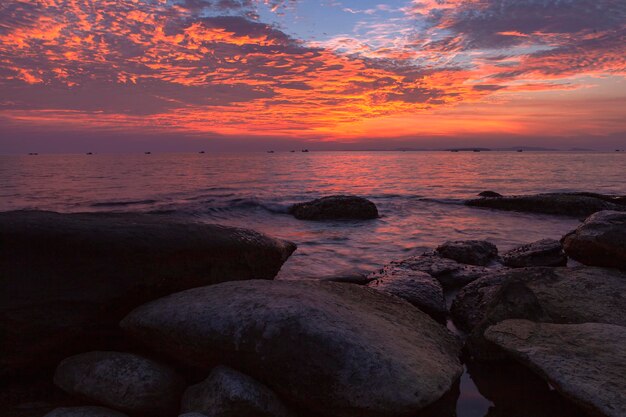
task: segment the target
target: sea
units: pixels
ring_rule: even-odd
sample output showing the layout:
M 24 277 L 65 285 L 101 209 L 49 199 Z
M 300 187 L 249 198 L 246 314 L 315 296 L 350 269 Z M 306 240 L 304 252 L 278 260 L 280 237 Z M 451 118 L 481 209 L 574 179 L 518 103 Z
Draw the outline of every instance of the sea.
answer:
M 546 238 L 558 239 L 578 226 L 581 219 L 548 215 L 508 212 L 468 207 L 463 202 L 488 189 L 506 195 L 582 191 L 626 195 L 626 153 L 573 152 L 311 152 L 97 154 L 78 154 L 0 155 L 0 210 L 36 209 L 63 212 L 141 212 L 166 214 L 203 222 L 249 228 L 296 243 L 298 248 L 279 273 L 278 279 L 318 279 L 372 272 L 389 262 L 422 253 L 448 240 L 467 239 L 486 239 L 496 244 L 501 252 L 522 244 Z M 381 217 L 377 220 L 311 222 L 297 220 L 287 213 L 291 204 L 337 194 L 351 194 L 368 198 L 378 206 Z M 457 417 L 477 417 L 507 415 L 477 390 L 471 372 L 463 375 Z

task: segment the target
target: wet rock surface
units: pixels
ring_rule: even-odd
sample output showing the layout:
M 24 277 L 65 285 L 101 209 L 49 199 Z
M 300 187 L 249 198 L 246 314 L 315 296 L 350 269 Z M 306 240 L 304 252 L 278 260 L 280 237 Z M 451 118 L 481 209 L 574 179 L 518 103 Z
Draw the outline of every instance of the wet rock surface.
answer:
M 409 269 L 396 266 L 388 266 L 368 277 L 374 280 L 367 285 L 369 287 L 404 299 L 437 320 L 440 321 L 444 320 L 447 312 L 444 297 L 443 289 L 440 283 L 432 276 L 424 272 Z
M 295 204 L 289 208 L 289 213 L 301 220 L 347 220 L 351 219 L 358 220 L 376 219 L 379 215 L 376 205 L 370 201 L 361 197 L 345 195 L 338 195 L 318 199 L 308 202 Z
M 505 319 L 522 318 L 538 321 L 548 321 L 558 323 L 574 323 L 597 322 L 626 326 L 626 274 L 614 269 L 583 267 L 569 268 L 533 268 L 515 269 L 486 276 L 466 286 L 459 292 L 452 305 L 451 312 L 457 325 L 468 332 L 486 324 L 494 324 Z
M 249 281 L 227 283 L 187 291 L 152 302 L 133 311 L 121 324 L 127 332 L 152 348 L 195 367 L 209 369 L 216 363 L 237 364 L 238 369 L 267 385 L 282 398 L 302 408 L 327 416 L 403 416 L 419 411 L 441 398 L 452 386 L 463 371 L 459 361 L 460 346 L 458 341 L 442 326 L 404 300 L 361 286 L 322 282 Z
M 181 404 L 181 413 L 198 412 L 208 417 L 222 417 L 226 416 L 239 417 L 284 417 L 293 416 L 271 390 L 248 376 L 227 367 L 219 366 L 212 371 L 208 378 L 199 384 L 191 386 L 185 391 Z
M 53 365 L 66 356 L 86 350 L 118 347 L 108 345 L 117 331 L 117 322 L 133 308 L 155 298 L 185 289 L 222 282 L 226 280 L 259 279 L 272 279 L 295 248 L 295 244 L 271 238 L 253 231 L 191 222 L 168 216 L 126 213 L 122 214 L 65 214 L 37 211 L 0 212 L 0 242 L 12 242 L 0 250 L 0 334 L 4 335 L 0 350 L 0 374 L 18 370 L 22 374 L 28 370 Z
M 563 245 L 558 241 L 551 239 L 546 239 L 517 247 L 507 252 L 502 255 L 502 261 L 506 266 L 514 268 L 552 266 L 550 267 L 565 266 L 567 263 L 567 256 L 563 250 Z
M 424 272 L 436 278 L 441 284 L 444 290 L 460 288 L 475 280 L 494 271 L 489 268 L 477 266 L 462 264 L 450 259 L 442 257 L 432 253 L 425 254 L 412 257 L 399 261 L 390 262 L 389 266 L 404 268 Z
M 460 263 L 479 266 L 486 266 L 498 256 L 498 248 L 493 244 L 487 241 L 471 240 L 467 240 L 465 241 L 450 241 L 443 244 L 436 249 L 436 253 L 442 257 L 454 260 Z
M 624 206 L 619 198 L 615 198 L 614 201 L 607 196 L 602 196 L 602 198 L 592 194 L 582 193 L 546 193 L 548 194 L 527 195 L 496 197 L 491 197 L 469 200 L 464 203 L 469 206 L 496 209 L 500 210 L 561 215 L 578 217 L 583 216 L 588 216 L 599 211 L 607 210 L 626 211 L 626 206 Z
M 168 416 L 178 411 L 180 398 L 184 388 L 184 381 L 174 370 L 150 360 L 134 354 L 114 352 L 91 352 L 74 356 L 66 359 L 59 364 L 54 376 L 54 381 L 57 386 L 70 394 L 77 395 L 125 412 L 136 413 L 154 416 Z
M 574 259 L 584 264 L 589 265 L 611 267 L 626 269 L 626 212 L 602 211 L 591 216 L 576 230 L 563 238 L 563 243 L 567 254 Z
M 508 320 L 489 328 L 485 333 L 486 338 L 497 345 L 513 358 L 538 373 L 560 392 L 583 406 L 595 415 L 611 417 L 621 417 L 626 415 L 626 377 L 626 327 L 598 323 L 568 324 L 536 323 L 524 320 Z
M 102 407 L 89 406 L 87 407 L 70 407 L 58 408 L 46 414 L 44 417 L 128 417 L 127 415 L 117 411 Z

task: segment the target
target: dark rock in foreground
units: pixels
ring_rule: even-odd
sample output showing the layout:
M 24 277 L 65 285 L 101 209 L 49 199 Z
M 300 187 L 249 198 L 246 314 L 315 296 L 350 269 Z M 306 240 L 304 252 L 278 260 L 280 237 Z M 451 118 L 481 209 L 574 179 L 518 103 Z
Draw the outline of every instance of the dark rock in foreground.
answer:
M 587 265 L 614 267 L 626 270 L 626 212 L 604 211 L 590 216 L 578 229 L 564 237 L 563 241 L 566 253 L 575 260 Z
M 271 390 L 248 376 L 226 367 L 220 366 L 213 370 L 207 379 L 201 383 L 190 387 L 186 390 L 181 403 L 181 413 L 198 412 L 208 417 L 221 417 L 225 416 L 242 417 L 287 417 L 292 415 Z
M 328 417 L 379 417 L 404 416 L 419 411 L 443 396 L 463 372 L 458 358 L 460 347 L 458 342 L 445 328 L 405 301 L 365 287 L 325 282 L 248 281 L 226 283 L 175 294 L 138 308 L 122 321 L 121 325 L 130 334 L 154 349 L 200 369 L 209 369 L 217 363 L 235 365 L 245 373 L 266 384 L 285 400 Z
M 107 408 L 101 407 L 89 406 L 91 407 L 78 407 L 58 408 L 45 415 L 44 417 L 128 417 L 127 415 Z
M 607 210 L 626 211 L 626 207 L 620 203 L 608 201 L 604 198 L 600 198 L 584 194 L 568 193 L 552 193 L 548 194 L 527 195 L 487 198 L 474 199 L 466 201 L 465 204 L 469 206 L 521 212 L 539 213 L 559 215 L 579 217 L 584 216 L 588 216 L 599 211 Z
M 500 347 L 519 362 L 527 366 L 548 380 L 550 384 L 563 394 L 586 408 L 594 415 L 610 417 L 624 417 L 626 413 L 626 327 L 596 323 L 589 323 L 572 325 L 560 324 L 536 323 L 523 320 L 508 320 L 488 329 L 485 333 L 486 338 Z
M 22 374 L 30 368 L 55 364 L 66 356 L 86 350 L 109 347 L 96 345 L 98 340 L 115 340 L 106 336 L 106 332 L 117 331 L 117 322 L 134 307 L 161 296 L 186 289 L 225 281 L 257 278 L 272 279 L 295 248 L 295 244 L 270 238 L 252 231 L 191 222 L 159 215 L 131 214 L 64 214 L 36 211 L 0 212 L 0 242 L 4 243 L 0 252 L 0 333 L 2 337 L 0 348 L 0 373 L 18 370 Z
M 295 204 L 289 209 L 289 213 L 301 220 L 346 220 L 351 219 L 360 220 L 375 219 L 379 216 L 377 208 L 374 203 L 364 198 L 355 196 L 338 195 L 326 197 L 308 202 Z
M 436 278 L 440 283 L 445 291 L 456 288 L 460 288 L 481 277 L 493 272 L 493 269 L 459 263 L 451 259 L 446 258 L 430 253 L 415 256 L 399 261 L 395 261 L 389 264 L 392 267 L 399 267 L 427 273 Z
M 134 354 L 113 352 L 91 352 L 74 356 L 66 359 L 59 364 L 55 373 L 54 380 L 55 384 L 68 393 L 84 397 L 113 408 L 127 412 L 158 416 L 168 416 L 178 411 L 180 398 L 185 386 L 183 379 L 171 369 L 153 361 Z
M 465 241 L 449 241 L 441 245 L 436 249 L 436 253 L 445 258 L 452 259 L 460 263 L 479 266 L 486 266 L 498 256 L 498 248 L 493 244 L 487 241 L 471 240 L 467 240 Z
M 492 324 L 510 318 L 522 318 L 538 321 L 548 321 L 558 323 L 574 323 L 597 322 L 626 326 L 626 274 L 616 270 L 583 266 L 571 268 L 532 268 L 516 269 L 492 274 L 479 279 L 465 287 L 459 292 L 452 305 L 452 312 L 456 325 L 465 330 L 472 330 L 485 320 Z
M 551 239 L 545 239 L 536 242 L 520 246 L 502 255 L 502 261 L 506 266 L 514 268 L 550 266 L 552 267 L 563 266 L 567 265 L 567 255 L 564 253 L 562 244 L 558 241 Z
M 373 281 L 368 284 L 369 287 L 404 299 L 437 320 L 444 320 L 447 311 L 442 286 L 435 278 L 424 272 L 409 269 L 396 266 L 387 266 L 380 271 L 370 275 Z

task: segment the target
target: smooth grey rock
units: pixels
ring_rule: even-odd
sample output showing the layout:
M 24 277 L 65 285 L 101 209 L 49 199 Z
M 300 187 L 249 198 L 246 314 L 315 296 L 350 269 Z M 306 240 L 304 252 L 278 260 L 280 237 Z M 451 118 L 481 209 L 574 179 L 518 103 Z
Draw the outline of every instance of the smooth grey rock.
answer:
M 116 409 L 132 413 L 139 413 L 160 416 L 170 415 L 178 411 L 180 398 L 185 386 L 184 381 L 174 370 L 148 359 L 134 354 L 114 352 L 90 352 L 71 357 L 62 361 L 57 368 L 54 377 L 54 383 L 68 393 L 81 396 Z
M 549 194 L 526 195 L 512 196 L 493 198 L 484 198 L 469 200 L 464 203 L 469 206 L 512 211 L 539 213 L 561 215 L 578 217 L 583 216 L 588 216 L 598 211 L 609 210 L 626 211 L 626 206 L 615 202 L 608 201 L 604 198 L 600 198 L 591 195 L 572 193 L 547 193 Z
M 70 407 L 58 408 L 46 414 L 44 417 L 128 417 L 126 414 L 106 408 L 93 406 L 94 407 Z
M 325 416 L 352 417 L 404 416 L 419 411 L 445 394 L 463 371 L 459 361 L 460 344 L 451 333 L 420 310 L 403 300 L 366 287 L 327 282 L 301 281 L 249 281 L 227 283 L 187 291 L 169 296 L 136 309 L 122 321 L 121 326 L 132 336 L 151 347 L 199 369 L 209 369 L 216 364 L 232 365 L 273 389 L 284 400 Z
M 442 286 L 436 279 L 427 273 L 397 266 L 393 265 L 384 268 L 377 272 L 370 275 L 369 278 L 374 279 L 367 285 L 369 287 L 404 299 L 429 315 L 439 321 L 444 319 L 447 312 Z
M 485 337 L 503 349 L 516 360 L 532 369 L 543 377 L 561 393 L 588 409 L 592 414 L 610 417 L 622 417 L 626 415 L 626 328 L 619 326 L 595 323 L 569 325 L 565 324 L 535 323 L 524 320 L 508 320 L 487 329 Z
M 354 219 L 358 220 L 375 219 L 379 216 L 377 208 L 374 203 L 362 197 L 342 195 L 336 195 L 318 199 L 308 202 L 295 204 L 289 208 L 289 213 L 301 220 L 313 220 Z
M 487 241 L 471 240 L 466 240 L 464 241 L 449 241 L 439 246 L 436 250 L 437 254 L 445 258 L 452 259 L 460 263 L 479 266 L 486 266 L 498 256 L 498 248 L 493 244 Z
M 289 417 L 291 414 L 276 395 L 269 388 L 246 375 L 227 367 L 217 366 L 210 374 L 208 378 L 201 383 L 190 387 L 184 393 L 181 404 L 181 412 L 199 412 L 208 417 Z
M 274 239 L 252 231 L 186 221 L 171 216 L 127 213 L 62 214 L 38 211 L 0 212 L 0 242 L 8 242 L 0 252 L 0 333 L 3 337 L 0 346 L 0 375 L 8 371 L 23 373 L 28 370 L 55 364 L 63 358 L 73 354 L 92 349 L 123 349 L 110 343 L 119 340 L 117 323 L 133 308 L 146 302 L 177 291 L 231 280 L 258 279 L 272 279 L 295 248 L 295 244 Z
M 602 211 L 591 216 L 575 231 L 565 236 L 563 240 L 566 253 L 575 260 L 587 265 L 614 267 L 626 270 L 626 212 Z
M 597 322 L 626 326 L 626 274 L 617 270 L 582 266 L 571 268 L 531 268 L 515 269 L 486 276 L 475 281 L 462 289 L 453 301 L 451 311 L 456 325 L 463 330 L 470 331 L 475 329 L 484 322 L 490 325 L 506 319 L 519 318 L 559 323 L 574 323 Z
M 460 288 L 481 277 L 493 272 L 495 270 L 484 267 L 462 264 L 450 259 L 441 257 L 431 253 L 427 253 L 422 255 L 412 257 L 399 261 L 390 262 L 390 265 L 422 272 L 429 274 L 437 279 L 445 290 Z
M 502 260 L 505 265 L 513 268 L 550 266 L 554 267 L 567 265 L 567 256 L 563 250 L 562 244 L 558 241 L 551 239 L 545 239 L 539 241 L 517 247 L 509 251 L 502 255 Z

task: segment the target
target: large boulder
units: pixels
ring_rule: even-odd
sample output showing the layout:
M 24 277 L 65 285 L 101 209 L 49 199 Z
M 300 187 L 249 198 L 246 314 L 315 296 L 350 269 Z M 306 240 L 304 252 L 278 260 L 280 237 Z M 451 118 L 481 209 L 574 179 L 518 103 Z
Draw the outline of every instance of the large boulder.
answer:
M 388 266 L 369 276 L 374 280 L 367 285 L 369 287 L 404 299 L 437 320 L 444 320 L 447 312 L 442 286 L 435 278 L 424 272 L 409 269 L 396 266 Z
M 6 242 L 0 253 L 0 373 L 18 370 L 22 374 L 30 368 L 55 364 L 66 356 L 90 349 L 119 347 L 107 345 L 108 341 L 118 339 L 107 334 L 116 331 L 118 321 L 133 308 L 146 302 L 177 291 L 232 280 L 257 279 L 272 279 L 295 248 L 294 244 L 274 239 L 252 231 L 187 221 L 163 215 L 131 214 L 62 214 L 38 211 L 0 212 L 0 242 Z
M 463 372 L 459 360 L 460 344 L 448 330 L 404 300 L 361 286 L 316 281 L 248 281 L 227 283 L 185 291 L 147 304 L 130 313 L 120 324 L 128 333 L 152 348 L 198 369 L 208 369 L 219 363 L 236 367 L 272 389 L 285 400 L 325 416 L 353 417 L 402 416 L 417 412 L 437 400 L 449 389 Z
M 432 253 L 426 253 L 421 255 L 415 256 L 399 261 L 390 262 L 389 266 L 409 269 L 424 272 L 436 278 L 440 283 L 444 290 L 449 290 L 462 287 L 481 277 L 493 272 L 494 270 L 489 268 L 459 263 L 451 259 L 445 258 Z
M 106 408 L 102 407 L 90 406 L 85 407 L 68 407 L 58 408 L 46 414 L 44 417 L 128 417 L 126 414 Z
M 464 203 L 469 206 L 503 210 L 525 212 L 551 214 L 579 217 L 584 216 L 588 216 L 599 211 L 608 210 L 626 211 L 626 206 L 619 202 L 620 200 L 610 201 L 606 198 L 600 198 L 596 196 L 583 193 L 546 193 L 548 194 L 524 195 L 500 197 L 491 197 L 469 200 Z
M 566 254 L 564 253 L 562 244 L 558 241 L 551 239 L 546 239 L 517 247 L 509 251 L 502 255 L 502 260 L 505 265 L 512 268 L 535 267 L 539 267 L 546 266 L 550 267 L 565 266 L 568 259 Z
M 596 323 L 590 323 L 571 325 L 564 324 L 536 323 L 524 320 L 508 320 L 488 329 L 485 333 L 486 338 L 497 345 L 518 361 L 527 366 L 543 377 L 558 391 L 589 410 L 591 414 L 609 417 L 622 417 L 626 415 L 626 336 L 626 327 Z
M 463 330 L 469 331 L 507 319 L 518 318 L 559 323 L 574 323 L 597 322 L 626 326 L 626 274 L 617 270 L 582 266 L 571 268 L 531 268 L 515 269 L 496 273 L 480 278 L 462 289 L 453 301 L 451 311 L 456 325 Z
M 62 361 L 57 368 L 54 377 L 54 383 L 65 392 L 92 400 L 98 403 L 126 412 L 158 416 L 166 416 L 171 415 L 179 410 L 179 402 L 185 386 L 184 380 L 172 369 L 146 358 L 134 354 L 114 352 L 90 352 L 71 357 Z
M 584 264 L 589 265 L 621 268 L 626 270 L 626 212 L 602 211 L 591 216 L 575 231 L 565 236 L 563 240 L 566 253 L 571 257 Z
M 227 367 L 220 366 L 213 369 L 208 378 L 199 384 L 191 386 L 185 391 L 181 403 L 181 413 L 198 412 L 208 417 L 287 417 L 292 415 L 284 405 L 269 388 L 263 385 L 246 375 Z
M 460 263 L 479 266 L 486 266 L 498 256 L 498 248 L 493 244 L 487 241 L 471 240 L 466 240 L 464 241 L 448 241 L 441 245 L 436 249 L 436 253 L 442 257 L 454 260 Z
M 295 204 L 289 208 L 289 213 L 301 220 L 333 220 L 354 219 L 358 220 L 375 219 L 379 216 L 377 208 L 374 203 L 364 198 L 355 196 L 338 195 L 318 199 L 308 202 Z

